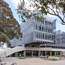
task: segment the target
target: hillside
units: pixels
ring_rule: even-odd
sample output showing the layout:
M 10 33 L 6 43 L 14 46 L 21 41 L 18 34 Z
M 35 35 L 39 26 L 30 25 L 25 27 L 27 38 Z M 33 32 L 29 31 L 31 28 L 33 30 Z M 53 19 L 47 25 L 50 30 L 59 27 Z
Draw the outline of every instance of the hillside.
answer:
M 11 9 L 10 9 L 8 4 L 5 2 L 3 1 L 5 0 L 0 0 L 0 32 L 2 32 L 0 35 L 0 42 L 2 41 L 1 37 L 2 39 L 1 34 L 4 33 L 9 39 L 13 39 L 14 37 L 18 38 L 19 37 L 21 33 L 20 32 L 20 27 L 18 23 L 14 17 L 13 16 Z M 7 40 L 3 41 L 3 42 L 7 42 L 5 41 Z

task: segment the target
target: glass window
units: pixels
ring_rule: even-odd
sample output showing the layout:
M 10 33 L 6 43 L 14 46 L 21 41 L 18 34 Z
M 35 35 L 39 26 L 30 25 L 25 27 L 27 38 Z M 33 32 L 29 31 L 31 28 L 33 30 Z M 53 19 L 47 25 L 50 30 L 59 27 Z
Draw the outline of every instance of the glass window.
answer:
M 52 35 L 52 40 L 56 39 L 55 38 L 55 35 Z
M 52 36 L 50 35 L 48 35 L 48 39 L 51 40 L 52 38 Z
M 46 26 L 48 23 L 46 20 L 45 22 Z
M 44 27 L 42 27 L 42 31 L 44 31 Z
M 38 38 L 40 38 L 40 34 L 38 32 Z
M 41 26 L 39 26 L 39 30 L 41 31 Z
M 36 38 L 38 38 L 38 34 L 36 32 Z
M 47 39 L 47 34 L 45 34 L 45 39 Z
M 36 37 L 42 39 L 42 33 L 37 32 L 36 35 Z
M 36 30 L 37 28 L 37 23 L 36 25 Z
M 43 35 L 43 40 L 44 38 L 44 33 Z

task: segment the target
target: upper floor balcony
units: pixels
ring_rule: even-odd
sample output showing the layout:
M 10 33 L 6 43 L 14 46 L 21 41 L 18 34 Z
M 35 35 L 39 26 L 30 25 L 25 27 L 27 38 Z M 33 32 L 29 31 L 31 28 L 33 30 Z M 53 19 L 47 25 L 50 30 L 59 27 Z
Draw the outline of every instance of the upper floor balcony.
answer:
M 42 32 L 34 31 L 33 34 L 33 41 L 37 41 L 40 42 L 38 41 L 43 42 L 47 42 L 54 43 L 55 37 L 55 35 L 50 33 Z

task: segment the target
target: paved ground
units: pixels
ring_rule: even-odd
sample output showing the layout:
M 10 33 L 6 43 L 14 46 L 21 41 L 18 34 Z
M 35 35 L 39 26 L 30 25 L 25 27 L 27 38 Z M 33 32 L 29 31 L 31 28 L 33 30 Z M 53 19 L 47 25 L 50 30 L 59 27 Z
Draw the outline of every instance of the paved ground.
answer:
M 65 65 L 65 60 L 59 60 L 55 61 L 49 60 L 45 60 L 42 58 L 28 58 L 22 59 L 12 58 L 8 58 L 4 60 L 3 60 L 5 64 L 5 62 L 8 63 L 4 65 L 11 65 L 13 63 L 18 63 L 14 65 Z

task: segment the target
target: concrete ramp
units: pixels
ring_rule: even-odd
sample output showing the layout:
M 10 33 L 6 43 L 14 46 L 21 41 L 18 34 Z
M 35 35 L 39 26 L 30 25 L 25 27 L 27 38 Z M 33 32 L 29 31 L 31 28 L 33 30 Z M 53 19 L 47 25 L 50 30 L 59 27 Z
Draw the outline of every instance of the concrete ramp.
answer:
M 10 55 L 16 52 L 23 51 L 25 49 L 22 47 L 17 47 L 13 48 L 4 48 L 0 49 L 0 57 L 5 57 Z
M 14 48 L 0 48 L 0 57 L 6 57 L 12 55 L 12 54 L 20 51 L 25 51 L 23 50 L 28 51 L 30 50 L 31 51 L 41 51 L 39 52 L 44 51 L 52 51 L 61 52 L 61 54 L 65 56 L 65 49 L 61 49 L 49 48 L 30 48 L 20 47 L 16 47 Z

